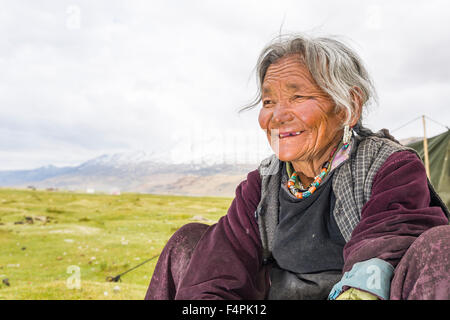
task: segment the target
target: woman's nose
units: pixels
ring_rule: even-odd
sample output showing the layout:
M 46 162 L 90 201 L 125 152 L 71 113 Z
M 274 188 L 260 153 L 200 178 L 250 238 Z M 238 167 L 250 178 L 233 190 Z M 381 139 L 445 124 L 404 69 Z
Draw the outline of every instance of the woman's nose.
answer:
M 274 110 L 272 117 L 272 120 L 274 123 L 281 124 L 291 121 L 293 118 L 291 112 L 289 112 L 288 108 L 285 107 L 281 105 L 277 105 Z

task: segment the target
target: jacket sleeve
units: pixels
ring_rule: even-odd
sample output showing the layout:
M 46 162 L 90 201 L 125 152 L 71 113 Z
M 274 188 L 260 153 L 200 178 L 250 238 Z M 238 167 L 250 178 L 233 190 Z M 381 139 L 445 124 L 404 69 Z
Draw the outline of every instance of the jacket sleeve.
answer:
M 344 289 L 350 287 L 358 288 L 371 292 L 365 286 L 370 275 L 369 268 L 385 269 L 387 288 L 380 288 L 385 291 L 384 299 L 389 294 L 390 279 L 396 266 L 414 240 L 425 231 L 436 226 L 447 224 L 448 220 L 441 207 L 430 206 L 430 196 L 425 169 L 421 161 L 415 154 L 408 151 L 396 152 L 389 157 L 377 173 L 373 181 L 371 198 L 362 208 L 360 221 L 353 231 L 350 239 L 344 248 L 344 275 L 341 281 L 344 285 Z
M 258 228 L 254 214 L 260 199 L 260 181 L 259 172 L 256 170 L 249 173 L 246 180 L 240 183 L 236 190 L 236 195 L 226 215 L 221 218 L 217 223 L 209 227 L 197 245 L 194 251 L 184 277 L 181 281 L 175 298 L 188 300 L 205 299 L 264 299 L 268 286 L 268 276 L 262 262 L 262 247 Z
M 425 231 L 435 226 L 447 224 L 448 220 L 440 207 L 430 207 L 430 196 L 425 169 L 421 160 L 414 154 L 408 151 L 403 151 L 392 154 L 377 173 L 373 181 L 371 198 L 362 209 L 360 221 L 353 231 L 351 238 L 344 248 L 344 271 L 350 270 L 355 263 L 372 258 L 378 258 L 390 263 L 395 268 L 402 257 L 413 241 Z

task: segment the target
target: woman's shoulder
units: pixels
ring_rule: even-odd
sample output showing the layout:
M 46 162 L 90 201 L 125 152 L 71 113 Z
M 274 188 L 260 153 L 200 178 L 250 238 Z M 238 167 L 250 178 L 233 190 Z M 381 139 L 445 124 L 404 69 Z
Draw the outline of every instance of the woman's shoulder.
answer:
M 261 183 L 261 179 L 260 174 L 258 169 L 256 169 L 248 173 L 245 181 L 246 181 L 249 187 L 253 187 L 259 189 L 260 189 Z
M 257 170 L 258 171 L 260 176 L 269 176 L 277 174 L 281 168 L 282 161 L 274 154 L 272 154 L 261 161 Z
M 423 163 L 416 153 L 414 153 L 408 150 L 402 150 L 397 152 L 392 153 L 385 161 L 376 174 L 373 182 L 375 186 L 378 182 L 391 175 L 396 176 L 400 171 L 403 177 L 407 177 L 411 180 L 422 181 L 425 186 L 427 186 L 426 171 Z
M 392 153 L 400 151 L 409 151 L 413 153 L 417 153 L 414 149 L 410 148 L 390 139 L 382 137 L 374 136 L 369 136 L 365 137 L 356 137 L 357 147 L 356 149 L 358 153 L 371 154 L 371 153 L 386 152 Z
M 393 156 L 395 160 L 399 152 L 401 157 L 407 156 L 410 160 L 419 159 L 420 162 L 420 158 L 416 150 L 406 146 L 404 146 L 397 142 L 389 139 L 375 136 L 369 136 L 367 137 L 356 137 L 356 146 L 352 152 L 352 161 L 360 164 L 355 166 L 358 167 L 363 166 L 365 170 L 371 172 L 378 171 L 383 165 L 387 163 L 386 161 Z
M 256 170 L 251 171 L 247 174 L 246 178 L 240 182 L 236 189 L 235 194 L 236 199 L 240 200 L 257 202 L 259 200 L 261 192 L 261 178 L 258 169 L 254 169 Z
M 240 183 L 236 189 L 236 198 L 251 199 L 255 202 L 259 202 L 261 198 L 262 189 L 264 184 L 264 190 L 271 186 L 278 181 L 277 178 L 279 178 L 282 168 L 282 163 L 274 153 L 272 155 L 262 160 L 259 165 L 257 169 L 249 172 L 244 180 Z

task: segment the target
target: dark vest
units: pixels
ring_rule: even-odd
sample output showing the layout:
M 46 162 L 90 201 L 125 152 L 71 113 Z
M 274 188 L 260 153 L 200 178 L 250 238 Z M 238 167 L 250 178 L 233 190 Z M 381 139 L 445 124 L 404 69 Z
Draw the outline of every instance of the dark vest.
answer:
M 343 249 L 346 242 L 342 235 L 332 214 L 335 203 L 335 198 L 331 186 L 333 171 L 330 175 L 317 189 L 310 197 L 303 199 L 298 199 L 294 197 L 283 183 L 280 188 L 279 195 L 280 204 L 279 221 L 275 231 L 272 253 L 274 259 L 278 266 L 286 270 L 297 273 L 312 273 L 332 270 L 341 271 L 344 263 L 343 256 Z M 283 181 L 288 179 L 285 171 Z

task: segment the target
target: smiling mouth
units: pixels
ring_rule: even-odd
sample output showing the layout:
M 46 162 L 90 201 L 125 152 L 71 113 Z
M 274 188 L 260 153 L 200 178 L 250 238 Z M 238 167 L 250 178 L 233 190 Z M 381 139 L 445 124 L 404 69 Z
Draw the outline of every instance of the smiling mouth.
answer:
M 303 131 L 299 131 L 295 132 L 292 132 L 280 133 L 279 136 L 280 139 L 296 136 L 300 135 Z

